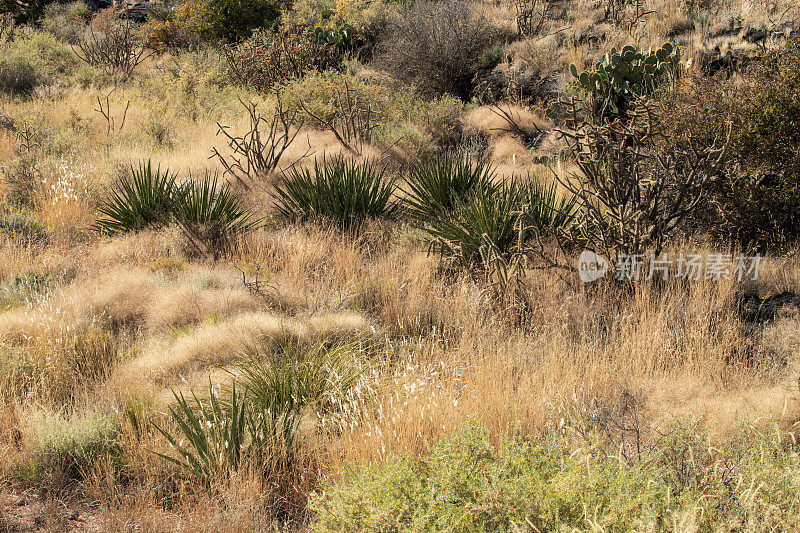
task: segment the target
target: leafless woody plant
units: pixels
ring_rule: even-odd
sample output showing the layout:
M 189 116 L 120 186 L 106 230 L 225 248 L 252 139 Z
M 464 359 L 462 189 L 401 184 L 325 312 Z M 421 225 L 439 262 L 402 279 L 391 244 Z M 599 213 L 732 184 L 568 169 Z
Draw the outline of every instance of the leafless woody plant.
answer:
M 270 176 L 278 170 L 282 157 L 299 133 L 304 123 L 303 119 L 299 117 L 297 110 L 287 108 L 283 102 L 280 92 L 276 91 L 276 106 L 271 118 L 265 117 L 258 110 L 256 103 L 240 101 L 246 109 L 249 117 L 249 126 L 247 132 L 240 136 L 229 133 L 229 127 L 217 123 L 219 135 L 224 135 L 231 153 L 225 157 L 216 147 L 212 148 L 211 158 L 215 158 L 224 166 L 225 172 L 246 188 L 250 188 L 251 183 L 257 178 Z M 291 163 L 287 168 L 308 155 L 311 150 L 310 143 L 308 150 L 298 160 Z

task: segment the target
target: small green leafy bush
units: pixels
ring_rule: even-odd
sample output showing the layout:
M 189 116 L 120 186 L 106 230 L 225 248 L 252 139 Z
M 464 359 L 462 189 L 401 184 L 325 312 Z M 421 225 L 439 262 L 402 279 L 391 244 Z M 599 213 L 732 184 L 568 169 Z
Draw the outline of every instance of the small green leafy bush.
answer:
M 248 37 L 255 28 L 272 28 L 280 21 L 280 3 L 273 0 L 187 0 L 176 9 L 176 23 L 183 32 L 196 35 L 205 40 L 235 42 Z
M 34 88 L 38 86 L 59 81 L 69 74 L 76 65 L 76 60 L 68 47 L 57 41 L 53 35 L 44 32 L 32 31 L 10 42 L 0 44 L 0 92 L 15 95 L 29 95 Z
M 78 479 L 88 471 L 96 460 L 105 455 L 109 455 L 119 460 L 118 446 L 115 442 L 115 426 L 113 418 L 98 412 L 77 413 L 69 416 L 43 411 L 35 415 L 24 429 L 24 438 L 28 456 L 16 467 L 16 477 L 30 483 L 40 483 L 57 472 L 69 479 Z
M 800 526 L 799 487 L 795 479 L 800 467 L 796 446 L 778 432 L 762 433 L 748 429 L 723 450 L 710 450 L 701 437 L 695 438 L 687 429 L 677 428 L 657 444 L 644 461 L 631 463 L 612 452 L 604 452 L 593 437 L 582 446 L 557 437 L 534 440 L 520 437 L 504 438 L 497 447 L 491 444 L 488 432 L 480 427 L 470 426 L 434 445 L 424 456 L 391 458 L 386 464 L 360 469 L 318 495 L 311 503 L 316 517 L 313 532 L 352 531 L 654 531 L 670 530 L 678 519 L 701 531 L 758 531 L 766 529 L 791 530 Z
M 385 178 L 385 171 L 372 161 L 357 162 L 338 156 L 331 159 L 315 160 L 313 170 L 292 168 L 275 189 L 276 207 L 280 214 L 287 219 L 304 220 L 319 218 L 330 220 L 344 230 L 356 229 L 365 220 L 375 218 L 388 218 L 394 215 L 398 208 L 398 202 L 393 198 L 395 190 L 395 180 Z

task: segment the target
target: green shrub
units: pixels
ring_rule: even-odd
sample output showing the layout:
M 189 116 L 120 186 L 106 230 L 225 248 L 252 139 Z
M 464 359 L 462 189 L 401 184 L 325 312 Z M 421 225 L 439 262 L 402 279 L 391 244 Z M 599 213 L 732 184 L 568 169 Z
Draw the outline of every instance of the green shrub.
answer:
M 220 476 L 237 470 L 242 460 L 263 452 L 265 442 L 258 437 L 263 435 L 255 425 L 257 421 L 251 414 L 243 397 L 237 394 L 234 386 L 229 403 L 223 405 L 213 387 L 210 383 L 207 401 L 203 402 L 192 393 L 193 404 L 186 400 L 182 394 L 174 394 L 178 407 L 169 407 L 171 419 L 178 427 L 181 438 L 173 437 L 169 432 L 154 424 L 155 428 L 165 437 L 179 457 L 156 453 L 161 457 L 177 466 L 188 476 L 208 485 Z
M 547 185 L 529 176 L 526 180 L 515 178 L 502 182 L 496 181 L 492 168 L 485 163 L 473 163 L 469 159 L 455 156 L 440 156 L 432 161 L 422 164 L 412 171 L 407 183 L 406 207 L 418 226 L 431 238 L 431 250 L 457 259 L 469 267 L 478 264 L 486 267 L 497 259 L 508 261 L 512 255 L 525 254 L 529 240 L 536 234 L 564 230 L 575 221 L 577 201 L 574 196 L 559 197 L 555 183 Z
M 165 436 L 178 456 L 157 454 L 179 466 L 184 473 L 207 484 L 247 464 L 260 468 L 277 482 L 279 474 L 286 476 L 283 481 L 301 473 L 302 465 L 297 456 L 302 444 L 300 422 L 310 414 L 322 420 L 340 411 L 361 373 L 360 366 L 349 359 L 354 354 L 354 345 L 346 343 L 330 344 L 320 342 L 304 345 L 293 339 L 244 347 L 248 358 L 232 373 L 235 382 L 220 393 L 209 383 L 208 398 L 202 399 L 193 394 L 190 402 L 181 395 L 175 394 L 177 407 L 170 409 L 170 418 L 177 425 L 179 438 L 158 426 L 157 430 Z
M 315 160 L 314 170 L 292 168 L 275 189 L 276 206 L 280 214 L 287 219 L 304 220 L 323 218 L 331 221 L 344 230 L 357 229 L 363 221 L 372 218 L 389 218 L 397 211 L 398 203 L 393 199 L 395 188 L 394 179 L 385 179 L 385 171 L 374 162 L 366 161 L 360 163 L 338 156 L 331 159 Z
M 249 36 L 255 28 L 273 28 L 280 20 L 280 2 L 273 0 L 186 0 L 176 11 L 177 24 L 184 32 L 196 35 L 205 40 L 236 42 Z
M 734 241 L 744 246 L 782 247 L 796 243 L 800 237 L 800 38 L 795 38 L 782 50 L 770 53 L 750 71 L 750 78 L 740 101 L 736 105 L 737 112 L 731 149 L 733 158 L 738 161 L 740 168 L 732 171 L 721 189 L 717 199 L 723 220 Z
M 498 446 L 491 445 L 488 432 L 478 427 L 470 426 L 441 441 L 420 457 L 399 457 L 388 460 L 386 464 L 359 469 L 317 495 L 310 505 L 316 516 L 313 532 L 354 531 L 656 531 L 672 529 L 677 519 L 700 531 L 760 531 L 765 529 L 792 530 L 800 525 L 799 487 L 795 479 L 800 465 L 796 447 L 780 432 L 762 433 L 751 430 L 743 431 L 730 446 L 710 451 L 706 441 L 682 428 L 675 428 L 650 451 L 645 461 L 626 462 L 616 452 L 599 449 L 600 440 L 590 434 L 583 446 L 555 437 L 534 440 L 518 437 L 502 439 Z
M 720 139 L 730 139 L 723 161 L 724 169 L 710 185 L 711 201 L 692 214 L 693 229 L 706 232 L 724 242 L 747 248 L 759 248 L 763 251 L 778 250 L 794 244 L 800 239 L 800 90 L 800 39 L 793 39 L 782 49 L 767 54 L 745 70 L 744 77 L 737 80 L 697 78 L 685 78 L 672 96 L 662 102 L 665 127 L 662 136 L 666 144 L 686 150 L 692 140 L 700 146 L 718 143 Z
M 115 425 L 113 418 L 97 412 L 79 413 L 68 416 L 42 411 L 29 419 L 28 427 L 23 428 L 23 435 L 27 456 L 17 467 L 16 472 L 17 477 L 31 484 L 39 484 L 57 472 L 69 479 L 79 478 L 84 475 L 97 459 L 109 453 L 116 456 Z
M 0 44 L 0 91 L 9 94 L 28 95 L 37 86 L 58 81 L 71 72 L 76 63 L 68 47 L 56 41 L 52 35 L 35 31 L 26 34 L 10 42 Z

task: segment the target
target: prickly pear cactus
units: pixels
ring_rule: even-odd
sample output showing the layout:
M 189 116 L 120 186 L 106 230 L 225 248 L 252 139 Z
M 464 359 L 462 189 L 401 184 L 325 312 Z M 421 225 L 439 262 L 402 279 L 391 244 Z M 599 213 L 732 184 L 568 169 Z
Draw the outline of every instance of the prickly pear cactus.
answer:
M 320 27 L 316 27 L 313 33 L 315 39 L 318 44 L 322 44 L 333 45 L 339 52 L 343 52 L 352 44 L 353 34 L 353 29 L 348 25 L 347 25 L 333 29 L 327 29 Z
M 607 102 L 610 112 L 617 115 L 623 113 L 629 103 L 634 97 L 652 94 L 671 75 L 675 72 L 680 59 L 680 50 L 667 42 L 661 49 L 644 53 L 631 46 L 627 46 L 619 51 L 615 48 L 592 70 L 579 73 L 575 64 L 570 66 L 571 73 L 576 79 L 578 84 L 597 99 L 602 99 L 604 104 Z

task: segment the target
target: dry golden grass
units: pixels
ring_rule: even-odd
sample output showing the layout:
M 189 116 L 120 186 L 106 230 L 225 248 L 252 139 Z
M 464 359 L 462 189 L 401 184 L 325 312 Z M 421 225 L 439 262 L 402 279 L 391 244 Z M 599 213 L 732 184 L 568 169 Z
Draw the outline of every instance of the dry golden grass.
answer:
M 247 118 L 234 96 L 255 97 L 240 90 L 215 96 L 227 105 L 202 109 L 147 93 L 147 81 L 122 86 L 109 97 L 117 121 L 130 101 L 125 127 L 109 136 L 95 100 L 112 89 L 69 88 L 54 105 L 42 99 L 14 100 L 3 111 L 80 140 L 80 161 L 44 156 L 51 187 L 32 208 L 32 215 L 51 233 L 51 240 L 30 246 L 0 236 L 0 285 L 28 273 L 51 275 L 54 285 L 0 310 L 0 385 L 26 394 L 0 394 L 0 482 L 19 483 L 17 467 L 39 449 L 46 427 L 83 426 L 95 413 L 112 420 L 126 469 L 107 454 L 91 464 L 78 483 L 82 496 L 93 504 L 101 529 L 171 531 L 177 522 L 186 531 L 246 531 L 267 529 L 276 517 L 263 510 L 275 505 L 275 487 L 247 470 L 204 491 L 182 479 L 152 451 L 170 453 L 166 442 L 148 423 L 170 423 L 163 414 L 177 392 L 199 391 L 228 381 L 246 346 L 263 340 L 365 338 L 382 343 L 381 356 L 362 377 L 339 433 L 306 432 L 303 450 L 309 477 L 292 480 L 298 494 L 309 495 L 321 478 L 333 479 L 352 465 L 381 461 L 396 453 L 419 453 L 465 421 L 480 422 L 498 436 L 518 429 L 534 434 L 554 430 L 563 417 L 599 410 L 613 411 L 625 398 L 634 397 L 649 432 L 667 428 L 676 421 L 697 421 L 722 443 L 743 421 L 776 422 L 787 427 L 800 420 L 800 337 L 795 316 L 785 316 L 756 330 L 741 320 L 735 309 L 735 296 L 747 288 L 766 296 L 784 291 L 800 292 L 796 252 L 765 260 L 759 281 L 741 285 L 726 281 L 660 287 L 644 281 L 628 294 L 599 285 L 575 287 L 550 271 L 531 271 L 525 280 L 530 304 L 518 328 L 493 307 L 490 287 L 464 272 L 452 272 L 439 258 L 427 254 L 418 234 L 400 222 L 370 224 L 356 237 L 319 225 L 267 226 L 243 238 L 234 251 L 215 262 L 187 258 L 183 238 L 175 226 L 110 239 L 87 232 L 99 200 L 125 167 L 145 158 L 181 171 L 181 176 L 222 169 L 209 155 L 213 145 L 223 149 L 216 121 L 243 132 Z M 605 48 L 632 43 L 657 46 L 684 17 L 680 2 L 666 1 L 632 33 L 596 23 L 595 8 L 581 1 L 569 5 L 571 32 L 518 42 L 507 49 L 517 62 L 533 63 L 544 72 L 556 72 L 571 63 L 588 67 Z M 532 152 L 505 131 L 506 123 L 486 106 L 470 106 L 461 121 L 466 132 L 488 137 L 491 160 L 500 176 L 531 173 L 542 180 L 553 176 L 533 163 Z M 307 129 L 284 156 L 288 164 L 310 151 L 318 157 L 344 151 L 331 133 Z M 270 213 L 269 179 L 243 192 L 260 214 Z M 550 130 L 553 125 L 529 109 L 509 106 L 524 128 Z M 507 3 L 484 8 L 502 26 L 513 30 L 513 16 Z M 144 130 L 157 120 L 167 128 L 169 142 L 157 146 Z M 13 158 L 16 142 L 12 133 L 0 130 L 0 159 Z M 717 7 L 757 18 L 765 16 L 738 2 Z M 599 43 L 568 38 L 593 32 L 606 34 Z M 253 282 L 256 272 L 265 285 L 255 294 L 241 281 Z M 362 157 L 381 157 L 381 148 L 368 146 Z M 536 154 L 553 149 L 551 134 Z M 690 42 L 685 58 L 705 43 Z M 170 98 L 184 93 L 170 86 Z

